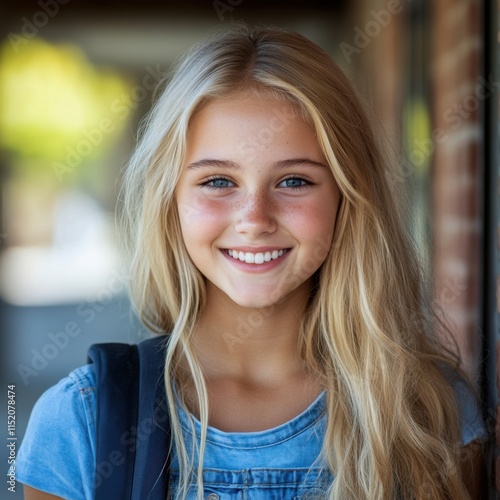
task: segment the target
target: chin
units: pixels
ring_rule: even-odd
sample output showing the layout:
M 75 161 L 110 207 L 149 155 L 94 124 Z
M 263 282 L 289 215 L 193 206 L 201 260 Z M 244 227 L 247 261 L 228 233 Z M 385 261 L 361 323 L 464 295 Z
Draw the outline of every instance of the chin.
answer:
M 238 307 L 249 309 L 263 309 L 272 307 L 285 301 L 292 291 L 285 287 L 276 286 L 275 284 L 264 286 L 250 286 L 246 287 L 232 282 L 229 286 L 219 286 L 215 285 L 215 289 L 222 293 L 219 297 L 224 297 L 225 307 L 230 307 L 234 305 Z
M 231 297 L 231 299 L 234 303 L 243 308 L 254 309 L 261 309 L 271 307 L 278 301 L 269 299 L 264 299 L 256 300 L 255 297 L 251 297 L 246 298 L 240 297 Z

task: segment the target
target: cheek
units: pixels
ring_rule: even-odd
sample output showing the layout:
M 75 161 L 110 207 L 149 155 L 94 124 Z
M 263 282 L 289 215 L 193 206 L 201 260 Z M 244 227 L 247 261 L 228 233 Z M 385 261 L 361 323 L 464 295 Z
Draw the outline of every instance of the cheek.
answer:
M 306 203 L 283 209 L 288 220 L 288 224 L 292 227 L 307 240 L 316 238 L 322 236 L 327 236 L 332 234 L 335 221 L 335 210 L 327 203 L 316 202 Z
M 191 194 L 193 195 L 183 196 L 178 199 L 178 208 L 182 231 L 186 240 L 200 240 L 217 233 L 228 224 L 231 212 L 230 208 L 227 203 L 221 200 L 216 200 L 210 199 L 200 194 Z
M 312 202 L 300 205 L 289 210 L 289 223 L 297 237 L 301 242 L 301 246 L 309 253 L 309 258 L 314 260 L 318 268 L 326 257 L 330 249 L 334 228 L 336 216 L 336 204 Z

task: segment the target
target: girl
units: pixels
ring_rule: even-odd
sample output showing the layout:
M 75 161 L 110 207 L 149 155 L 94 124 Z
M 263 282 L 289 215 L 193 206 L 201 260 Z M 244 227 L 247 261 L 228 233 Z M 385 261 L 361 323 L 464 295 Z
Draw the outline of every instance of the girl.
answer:
M 170 337 L 166 354 L 165 383 L 173 436 L 173 456 L 170 468 L 170 495 L 175 498 L 268 499 L 330 498 L 335 499 L 465 499 L 475 495 L 473 466 L 478 454 L 469 452 L 485 434 L 474 398 L 459 374 L 458 363 L 436 340 L 440 323 L 432 313 L 419 264 L 394 195 L 398 186 L 361 105 L 343 73 L 321 49 L 300 35 L 273 28 L 249 29 L 240 25 L 199 45 L 186 57 L 156 103 L 128 169 L 125 181 L 125 199 L 133 241 L 132 293 L 144 323 L 153 330 Z M 80 368 L 41 398 L 33 414 L 18 465 L 19 479 L 26 484 L 26 498 L 90 498 L 94 466 L 95 381 L 90 366 Z

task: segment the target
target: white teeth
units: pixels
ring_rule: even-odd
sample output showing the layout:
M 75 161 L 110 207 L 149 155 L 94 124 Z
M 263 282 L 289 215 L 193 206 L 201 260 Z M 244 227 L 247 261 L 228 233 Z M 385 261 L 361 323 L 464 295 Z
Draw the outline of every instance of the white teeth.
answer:
M 238 251 L 229 249 L 227 252 L 231 257 L 237 260 L 248 263 L 261 264 L 274 260 L 284 255 L 288 250 L 278 250 L 263 252 L 255 253 Z

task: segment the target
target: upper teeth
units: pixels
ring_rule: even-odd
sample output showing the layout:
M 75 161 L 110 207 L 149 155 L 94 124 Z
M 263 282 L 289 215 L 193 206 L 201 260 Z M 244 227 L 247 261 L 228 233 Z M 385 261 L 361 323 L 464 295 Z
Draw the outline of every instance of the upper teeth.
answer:
M 235 259 L 248 263 L 260 264 L 274 260 L 282 256 L 288 250 L 277 250 L 257 253 L 245 252 L 234 250 L 228 250 L 228 254 Z

